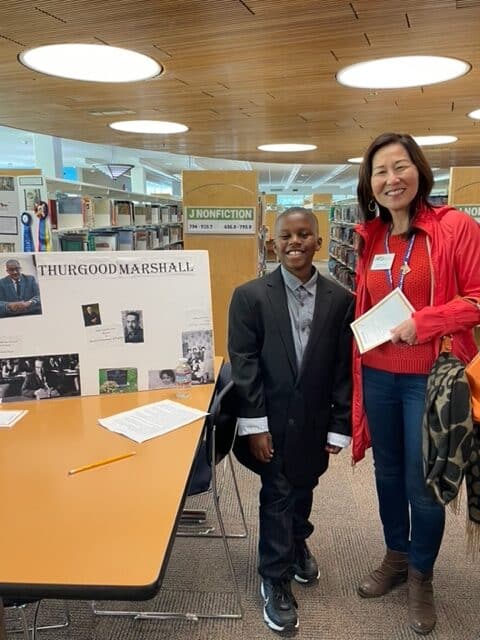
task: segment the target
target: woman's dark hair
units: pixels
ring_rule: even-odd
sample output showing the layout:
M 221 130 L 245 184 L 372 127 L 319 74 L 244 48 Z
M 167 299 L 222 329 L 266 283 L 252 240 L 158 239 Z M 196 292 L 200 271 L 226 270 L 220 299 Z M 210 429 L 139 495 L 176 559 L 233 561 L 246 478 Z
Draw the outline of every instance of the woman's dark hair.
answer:
M 357 195 L 361 216 L 364 221 L 375 218 L 377 212 L 369 210 L 369 204 L 375 199 L 371 188 L 372 168 L 372 160 L 376 152 L 388 145 L 398 143 L 404 147 L 409 155 L 411 160 L 418 170 L 419 178 L 419 184 L 417 194 L 410 204 L 409 213 L 410 223 L 421 206 L 432 207 L 428 200 L 433 184 L 433 175 L 430 166 L 421 149 L 412 137 L 408 134 L 390 133 L 382 133 L 370 145 L 365 154 L 359 172 L 359 180 L 357 188 Z M 392 217 L 388 209 L 377 203 L 381 219 L 387 223 L 392 222 Z

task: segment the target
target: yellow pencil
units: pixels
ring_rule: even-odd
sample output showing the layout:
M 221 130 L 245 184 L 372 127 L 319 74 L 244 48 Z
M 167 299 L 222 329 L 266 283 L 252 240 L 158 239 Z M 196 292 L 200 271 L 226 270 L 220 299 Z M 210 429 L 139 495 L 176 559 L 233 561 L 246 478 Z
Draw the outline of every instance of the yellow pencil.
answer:
M 101 466 L 102 466 L 124 459 L 134 456 L 137 452 L 131 452 L 106 459 L 95 462 L 78 468 L 72 469 L 68 471 L 68 475 L 71 475 Z

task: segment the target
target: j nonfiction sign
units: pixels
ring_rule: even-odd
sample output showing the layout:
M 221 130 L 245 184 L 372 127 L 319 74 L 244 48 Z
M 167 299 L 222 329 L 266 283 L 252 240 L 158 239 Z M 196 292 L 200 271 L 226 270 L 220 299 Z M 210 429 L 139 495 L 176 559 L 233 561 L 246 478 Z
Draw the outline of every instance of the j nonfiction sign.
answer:
M 186 227 L 185 232 L 195 234 L 251 234 L 255 233 L 255 211 L 254 207 L 213 207 L 191 206 L 185 207 Z

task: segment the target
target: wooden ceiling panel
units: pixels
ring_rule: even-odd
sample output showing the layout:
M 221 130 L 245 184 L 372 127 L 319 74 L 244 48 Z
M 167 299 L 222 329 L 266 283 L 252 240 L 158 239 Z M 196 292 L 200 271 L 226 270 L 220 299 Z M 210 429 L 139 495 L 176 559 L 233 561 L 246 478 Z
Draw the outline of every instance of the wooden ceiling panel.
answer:
M 374 136 L 387 129 L 402 130 L 418 135 L 437 133 L 457 135 L 460 141 L 448 149 L 429 150 L 430 157 L 464 165 L 479 161 L 480 129 L 465 114 L 480 106 L 480 6 L 458 9 L 455 0 L 398 1 L 388 0 L 294 0 L 145 0 L 129 1 L 50 0 L 4 0 L 0 6 L 0 124 L 70 138 L 81 138 L 87 141 L 211 157 L 270 162 L 280 157 L 257 151 L 257 145 L 270 142 L 314 142 L 319 148 L 313 153 L 281 155 L 281 161 L 301 163 L 340 163 L 353 155 L 359 155 Z M 166 67 L 163 74 L 154 80 L 126 85 L 80 83 L 36 74 L 18 64 L 17 55 L 24 47 L 66 41 L 110 43 L 151 55 Z M 415 53 L 448 55 L 469 60 L 473 70 L 462 79 L 423 88 L 381 91 L 340 87 L 334 77 L 342 66 L 372 58 Z M 108 128 L 109 121 L 130 118 L 152 118 L 181 121 L 191 128 L 188 133 L 172 136 L 123 135 Z M 92 116 L 89 112 L 111 111 L 112 105 L 135 112 L 126 116 Z

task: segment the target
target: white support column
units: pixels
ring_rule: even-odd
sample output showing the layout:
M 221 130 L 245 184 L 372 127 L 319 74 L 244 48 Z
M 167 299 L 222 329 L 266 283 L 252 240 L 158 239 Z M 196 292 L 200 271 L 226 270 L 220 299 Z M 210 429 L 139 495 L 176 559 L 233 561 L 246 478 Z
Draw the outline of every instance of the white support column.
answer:
M 132 192 L 142 194 L 146 193 L 146 173 L 144 167 L 140 166 L 136 166 L 130 170 L 131 188 Z
M 61 139 L 56 137 L 35 133 L 33 136 L 34 154 L 36 166 L 42 170 L 43 175 L 49 178 L 54 178 L 63 179 L 63 167 L 62 146 Z

